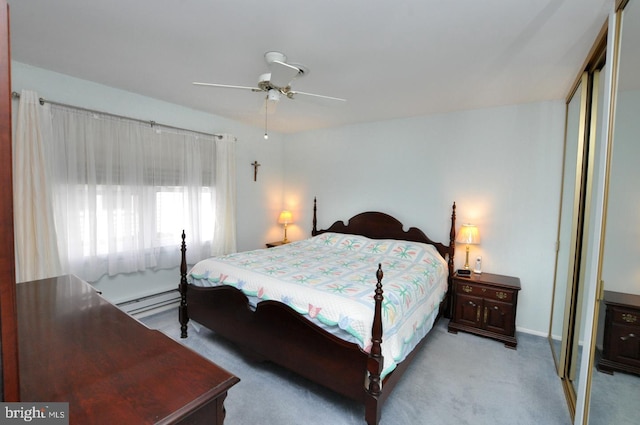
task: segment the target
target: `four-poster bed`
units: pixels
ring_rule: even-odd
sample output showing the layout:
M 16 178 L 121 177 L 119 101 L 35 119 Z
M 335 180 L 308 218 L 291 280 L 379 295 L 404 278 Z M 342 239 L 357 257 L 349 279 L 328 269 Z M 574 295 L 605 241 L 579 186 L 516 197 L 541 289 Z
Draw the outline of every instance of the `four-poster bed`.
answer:
M 455 202 L 452 208 L 449 246 L 434 242 L 420 230 L 413 227 L 406 231 L 398 220 L 382 212 L 365 212 L 352 217 L 346 225 L 339 220 L 325 230 L 317 230 L 317 206 L 314 198 L 312 239 L 314 253 L 322 252 L 342 258 L 348 254 L 346 250 L 336 254 L 327 248 L 333 241 L 352 250 L 354 242 L 364 238 L 362 246 L 370 239 L 377 250 L 394 248 L 396 242 L 412 248 L 401 252 L 406 256 L 420 256 L 416 252 L 424 247 L 432 251 L 439 259 L 421 258 L 420 268 L 429 286 L 438 287 L 430 271 L 442 266 L 441 292 L 429 299 L 433 309 L 424 327 L 424 334 L 420 334 L 401 357 L 391 356 L 388 348 L 395 337 L 386 334 L 391 327 L 389 306 L 394 300 L 385 300 L 383 292 L 383 271 L 392 276 L 397 276 L 392 269 L 399 266 L 396 261 L 382 260 L 371 267 L 368 263 L 363 266 L 374 280 L 366 283 L 367 294 L 363 299 L 373 313 L 365 321 L 370 331 L 364 344 L 349 340 L 312 320 L 321 317 L 296 309 L 295 302 L 285 303 L 275 297 L 270 298 L 260 284 L 259 290 L 251 292 L 250 279 L 239 279 L 235 285 L 224 271 L 217 274 L 203 269 L 202 262 L 192 268 L 188 282 L 185 237 L 183 232 L 180 290 L 181 300 L 179 315 L 182 337 L 187 338 L 187 323 L 191 319 L 233 342 L 255 358 L 274 362 L 338 393 L 362 403 L 365 407 L 365 419 L 369 425 L 379 424 L 382 405 L 425 340 L 424 336 L 441 314 L 448 314 L 450 286 L 453 269 L 455 231 Z M 307 248 L 300 240 L 301 244 L 255 251 L 257 255 L 266 255 L 280 262 Z M 390 279 L 386 281 L 388 296 L 395 296 L 390 288 L 399 282 Z M 237 263 L 253 263 L 255 259 L 233 256 Z M 214 286 L 199 286 L 192 283 L 199 280 L 214 282 Z M 340 313 L 340 328 L 346 328 L 342 323 L 346 313 Z M 418 307 L 412 318 L 414 332 L 416 328 L 415 318 Z M 416 278 L 412 277 L 413 281 L 407 285 L 417 287 Z M 305 267 L 298 260 L 295 267 Z M 289 294 L 281 300 L 290 301 Z M 351 269 L 359 266 L 350 262 Z M 418 291 L 426 292 L 421 285 Z M 351 334 L 358 336 L 357 332 L 351 330 Z M 267 282 L 271 276 L 261 279 Z

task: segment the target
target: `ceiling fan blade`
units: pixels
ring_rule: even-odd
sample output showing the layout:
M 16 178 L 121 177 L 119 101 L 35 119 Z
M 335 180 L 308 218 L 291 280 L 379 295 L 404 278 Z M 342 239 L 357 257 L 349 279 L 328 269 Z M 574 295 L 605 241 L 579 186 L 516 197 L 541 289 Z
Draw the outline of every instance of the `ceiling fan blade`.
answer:
M 346 102 L 346 99 L 328 96 L 316 94 L 297 91 L 289 91 L 290 96 L 287 96 L 293 99 L 295 95 L 299 95 L 310 96 L 324 99 L 337 101 Z
M 206 86 L 215 87 L 226 88 L 241 89 L 250 90 L 256 92 L 264 91 L 262 89 L 255 87 L 242 86 L 232 85 L 218 84 L 212 83 L 194 82 L 191 84 L 195 85 Z
M 289 86 L 290 82 L 299 75 L 300 72 L 299 68 L 280 61 L 275 60 L 270 63 L 271 72 L 271 76 L 270 81 L 271 85 L 279 88 L 283 88 Z

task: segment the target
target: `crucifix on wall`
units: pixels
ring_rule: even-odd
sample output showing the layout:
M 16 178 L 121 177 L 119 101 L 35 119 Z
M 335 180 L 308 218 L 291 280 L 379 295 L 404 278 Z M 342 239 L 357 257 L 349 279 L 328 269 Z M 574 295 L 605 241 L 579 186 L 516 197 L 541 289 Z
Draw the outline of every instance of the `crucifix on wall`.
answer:
M 257 181 L 257 174 L 258 168 L 261 164 L 258 163 L 256 159 L 251 165 L 254 167 L 254 181 Z

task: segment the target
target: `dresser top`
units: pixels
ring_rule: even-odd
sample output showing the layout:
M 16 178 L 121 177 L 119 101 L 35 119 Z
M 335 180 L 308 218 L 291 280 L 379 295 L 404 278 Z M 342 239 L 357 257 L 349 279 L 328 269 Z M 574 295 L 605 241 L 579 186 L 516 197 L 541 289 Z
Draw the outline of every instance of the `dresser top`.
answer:
M 640 295 L 622 293 L 611 291 L 604 291 L 604 299 L 605 303 L 631 307 L 640 308 Z
M 511 289 L 520 290 L 521 288 L 520 279 L 517 277 L 507 276 L 483 272 L 482 274 L 473 273 L 469 276 L 458 275 L 456 274 L 455 276 L 458 281 L 468 281 L 472 283 L 478 283 L 490 285 L 496 285 L 506 287 Z
M 63 276 L 17 284 L 17 302 L 19 335 L 20 387 L 22 401 L 68 402 L 71 422 L 80 424 L 101 421 L 105 423 L 171 423 L 209 400 L 216 397 L 238 382 L 238 378 L 158 331 L 150 329 L 104 299 L 90 285 L 74 276 Z

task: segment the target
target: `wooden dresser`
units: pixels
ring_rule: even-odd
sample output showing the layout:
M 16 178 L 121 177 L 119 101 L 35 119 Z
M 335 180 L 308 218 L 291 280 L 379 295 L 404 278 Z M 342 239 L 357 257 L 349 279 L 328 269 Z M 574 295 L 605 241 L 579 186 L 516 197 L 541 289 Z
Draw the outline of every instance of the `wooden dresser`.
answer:
M 55 278 L 17 284 L 17 301 L 19 336 L 20 386 L 21 401 L 48 402 L 69 402 L 69 424 L 223 424 L 225 413 L 223 403 L 229 389 L 238 382 L 238 378 L 158 331 L 150 329 L 105 300 L 88 284 L 73 276 L 64 276 Z
M 452 280 L 453 284 L 452 292 L 453 297 L 452 317 L 447 330 L 452 333 L 463 331 L 492 338 L 504 342 L 507 347 L 516 349 L 517 343 L 515 327 L 518 293 L 521 287 L 519 278 L 487 273 L 477 274 L 473 273 L 468 277 L 455 275 Z
M 606 306 L 603 352 L 597 367 L 599 371 L 612 374 L 616 370 L 640 375 L 640 296 L 609 291 L 604 291 L 604 302 Z

